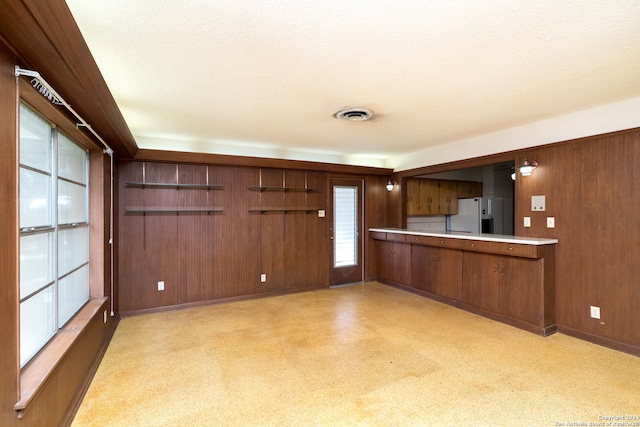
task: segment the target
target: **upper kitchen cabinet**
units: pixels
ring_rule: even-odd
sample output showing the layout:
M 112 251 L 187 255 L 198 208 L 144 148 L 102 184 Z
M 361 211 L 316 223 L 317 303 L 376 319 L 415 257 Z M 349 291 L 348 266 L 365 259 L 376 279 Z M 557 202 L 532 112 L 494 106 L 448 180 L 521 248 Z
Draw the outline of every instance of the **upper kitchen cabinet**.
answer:
M 483 197 L 483 182 L 467 181 L 457 181 L 457 198 L 468 198 Z
M 439 181 L 435 180 L 417 179 L 409 179 L 407 182 L 407 215 L 435 215 L 440 214 L 439 209 Z
M 457 214 L 458 210 L 458 203 L 457 189 L 458 183 L 455 181 L 444 181 L 440 180 L 439 183 L 439 204 L 438 209 L 441 214 L 446 214 L 450 215 Z
M 422 180 L 418 179 L 408 179 L 406 184 L 407 186 L 407 215 L 419 215 L 421 207 L 420 188 L 420 184 Z
M 420 209 L 418 215 L 440 214 L 439 205 L 439 182 L 431 180 L 420 180 L 419 185 L 419 203 Z
M 439 180 L 415 179 L 409 179 L 407 182 L 407 215 L 437 215 L 441 214 L 439 206 L 440 201 L 439 186 Z
M 462 181 L 429 179 L 412 178 L 407 180 L 407 215 L 411 216 L 422 215 L 455 215 L 458 210 L 458 195 L 461 190 L 467 193 L 478 192 L 478 184 L 482 195 L 482 183 L 478 183 L 473 182 L 467 183 Z

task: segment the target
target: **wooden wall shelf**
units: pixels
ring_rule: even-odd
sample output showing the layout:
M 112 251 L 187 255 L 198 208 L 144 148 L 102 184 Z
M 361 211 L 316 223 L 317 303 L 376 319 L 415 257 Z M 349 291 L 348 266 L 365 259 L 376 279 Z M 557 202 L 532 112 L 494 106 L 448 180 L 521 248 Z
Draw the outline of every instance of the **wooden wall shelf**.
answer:
M 260 214 L 267 213 L 289 213 L 298 212 L 311 213 L 316 212 L 319 210 L 317 209 L 287 209 L 277 208 L 271 209 L 267 208 L 263 208 L 261 209 L 250 209 L 249 212 L 254 213 L 262 213 Z
M 175 189 L 183 188 L 206 189 L 222 189 L 225 187 L 222 185 L 194 184 L 182 184 L 160 183 L 132 182 L 127 182 L 126 185 L 130 187 L 140 187 L 172 188 L 177 188 Z
M 261 191 L 259 192 L 268 191 L 272 191 L 293 192 L 318 192 L 321 190 L 317 188 L 293 187 L 278 187 L 256 186 L 252 186 L 247 188 L 252 191 Z
M 177 213 L 175 214 L 184 213 L 208 213 L 206 214 L 214 213 L 218 213 L 225 212 L 221 209 L 126 209 L 125 212 L 128 213 Z

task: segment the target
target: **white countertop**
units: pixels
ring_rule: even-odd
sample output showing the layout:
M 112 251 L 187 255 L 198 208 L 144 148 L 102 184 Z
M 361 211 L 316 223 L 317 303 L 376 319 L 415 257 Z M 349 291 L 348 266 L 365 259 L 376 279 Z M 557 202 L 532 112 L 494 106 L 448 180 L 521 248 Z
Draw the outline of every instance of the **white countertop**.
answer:
M 481 234 L 461 232 L 444 232 L 424 231 L 417 229 L 381 228 L 370 228 L 369 231 L 401 234 L 416 235 L 439 237 L 461 239 L 476 240 L 494 242 L 499 242 L 519 244 L 538 245 L 542 245 L 557 244 L 559 240 L 550 238 L 535 238 L 494 234 Z

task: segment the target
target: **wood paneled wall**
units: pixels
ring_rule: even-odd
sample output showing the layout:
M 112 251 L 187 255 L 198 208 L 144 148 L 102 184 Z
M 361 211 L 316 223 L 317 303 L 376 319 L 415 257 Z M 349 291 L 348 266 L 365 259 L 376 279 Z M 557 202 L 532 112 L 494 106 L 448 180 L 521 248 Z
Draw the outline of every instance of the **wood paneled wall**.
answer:
M 516 234 L 524 236 L 549 237 L 557 238 L 557 319 L 559 330 L 591 341 L 640 355 L 640 280 L 640 264 L 638 260 L 640 248 L 640 129 L 571 141 L 519 152 L 519 162 L 526 158 L 535 160 L 540 164 L 530 177 L 517 176 L 516 185 Z M 531 195 L 546 195 L 546 212 L 531 212 Z M 592 305 L 601 308 L 601 319 L 591 319 L 589 310 Z M 546 217 L 555 217 L 555 228 L 546 228 Z M 531 216 L 531 227 L 526 229 L 523 225 L 523 216 Z
M 399 227 L 397 220 L 398 214 L 394 208 L 399 205 L 399 201 L 401 198 L 400 186 L 397 186 L 390 192 L 385 189 L 390 176 L 376 176 L 365 179 L 365 226 L 364 231 L 366 236 L 365 243 L 365 255 L 364 259 L 365 269 L 364 276 L 366 281 L 375 280 L 378 275 L 377 256 L 377 241 L 371 238 L 367 228 L 376 227 Z
M 218 166 L 202 164 L 134 161 L 120 161 L 118 174 L 119 214 L 119 306 L 124 315 L 184 305 L 193 305 L 223 299 L 273 294 L 327 287 L 329 274 L 327 217 L 318 217 L 317 209 L 328 209 L 328 173 L 321 171 L 273 168 Z M 369 222 L 379 225 L 385 219 L 386 205 L 385 176 L 359 176 L 364 179 L 366 189 L 365 228 Z M 176 184 L 221 185 L 222 189 L 180 187 Z M 132 184 L 141 182 L 175 184 L 175 187 L 157 187 Z M 223 211 L 187 213 L 188 209 L 219 209 Z M 158 281 L 165 281 L 165 291 L 158 291 Z M 145 210 L 171 210 L 171 212 L 131 212 Z M 369 254 L 369 243 L 367 238 L 365 257 Z M 364 277 L 376 277 L 367 270 Z M 266 275 L 266 282 L 260 281 L 262 273 Z

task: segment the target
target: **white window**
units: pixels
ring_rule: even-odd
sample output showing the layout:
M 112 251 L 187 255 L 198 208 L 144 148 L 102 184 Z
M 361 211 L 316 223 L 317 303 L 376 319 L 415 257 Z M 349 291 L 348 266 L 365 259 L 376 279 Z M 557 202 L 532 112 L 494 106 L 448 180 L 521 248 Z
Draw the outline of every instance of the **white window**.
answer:
M 20 348 L 21 367 L 25 366 L 89 299 L 88 151 L 57 130 L 50 122 L 22 103 L 20 109 Z

